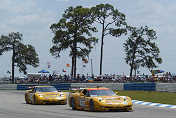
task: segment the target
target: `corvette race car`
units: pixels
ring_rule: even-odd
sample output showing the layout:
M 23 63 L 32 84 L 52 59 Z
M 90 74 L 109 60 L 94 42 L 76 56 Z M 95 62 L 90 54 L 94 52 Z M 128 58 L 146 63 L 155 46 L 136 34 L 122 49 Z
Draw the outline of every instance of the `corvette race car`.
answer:
M 34 86 L 31 90 L 27 90 L 27 92 L 25 94 L 25 100 L 28 105 L 28 103 L 35 104 L 67 104 L 67 98 L 66 93 L 60 92 L 58 92 L 56 88 L 52 86 Z
M 133 110 L 133 106 L 131 98 L 126 96 L 119 96 L 111 90 L 108 88 L 102 88 L 96 87 L 98 88 L 86 88 L 78 90 L 78 92 L 74 93 L 70 93 L 68 98 L 69 106 L 73 108 L 72 109 L 86 110 L 91 111 L 116 111 L 120 110 L 131 111 Z

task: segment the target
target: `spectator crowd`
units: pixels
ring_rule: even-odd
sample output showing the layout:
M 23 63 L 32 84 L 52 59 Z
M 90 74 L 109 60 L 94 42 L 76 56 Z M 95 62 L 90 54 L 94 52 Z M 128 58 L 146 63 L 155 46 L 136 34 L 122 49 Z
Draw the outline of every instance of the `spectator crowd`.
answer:
M 169 83 L 175 83 L 176 81 L 176 75 L 166 74 L 165 74 L 158 76 L 154 75 L 156 76 L 149 75 L 151 76 L 146 75 L 143 75 L 132 77 L 131 78 L 128 76 L 123 75 L 123 76 L 112 74 L 111 75 L 107 74 L 99 76 L 89 75 L 90 74 L 84 75 L 77 74 L 77 77 L 75 78 L 69 75 L 58 75 L 52 74 L 54 75 L 48 74 L 50 75 L 42 75 L 38 77 L 37 77 L 28 78 L 16 79 L 16 83 L 21 84 L 49 84 L 66 83 L 111 83 L 109 82 L 118 83 L 132 83 L 136 82 L 143 83 L 152 82 Z

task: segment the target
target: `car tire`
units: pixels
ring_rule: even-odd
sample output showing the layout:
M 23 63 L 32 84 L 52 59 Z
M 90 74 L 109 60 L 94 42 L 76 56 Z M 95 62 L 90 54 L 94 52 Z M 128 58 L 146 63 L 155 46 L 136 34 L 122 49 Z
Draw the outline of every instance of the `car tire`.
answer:
M 34 104 L 36 104 L 36 99 L 34 94 L 32 104 L 36 105 Z
M 75 110 L 76 108 L 75 99 L 73 98 L 71 98 L 71 104 L 72 110 Z
M 95 111 L 94 108 L 94 104 L 93 100 L 90 100 L 90 110 L 91 112 Z
M 133 106 L 127 111 L 132 112 L 133 112 Z
M 25 94 L 25 100 L 26 104 L 29 104 L 27 97 L 27 94 Z

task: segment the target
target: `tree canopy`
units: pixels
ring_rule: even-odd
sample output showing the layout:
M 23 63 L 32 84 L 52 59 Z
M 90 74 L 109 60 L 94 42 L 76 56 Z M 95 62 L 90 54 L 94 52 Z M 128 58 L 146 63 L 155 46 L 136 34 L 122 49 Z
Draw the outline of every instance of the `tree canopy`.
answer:
M 101 39 L 101 44 L 100 61 L 100 75 L 102 75 L 102 69 L 103 53 L 104 38 L 106 35 L 110 35 L 118 37 L 125 33 L 126 33 L 126 27 L 125 14 L 124 14 L 120 12 L 111 5 L 109 4 L 100 4 L 96 6 L 91 8 L 93 11 L 93 15 L 95 19 L 95 23 L 96 22 L 102 26 Z
M 97 31 L 95 27 L 92 26 L 93 20 L 92 14 L 92 10 L 88 8 L 83 8 L 82 6 L 78 6 L 74 8 L 72 7 L 67 8 L 58 23 L 54 24 L 52 24 L 50 28 L 53 32 L 55 36 L 54 37 L 52 41 L 54 45 L 53 46 L 50 50 L 50 52 L 53 56 L 58 57 L 60 57 L 60 52 L 66 50 L 66 49 L 70 49 L 70 54 L 68 55 L 72 57 L 72 76 L 74 73 L 74 77 L 76 77 L 76 58 L 83 58 L 86 56 L 88 56 L 91 51 L 92 47 L 93 49 L 93 44 L 97 43 L 98 39 L 92 36 L 92 33 Z
M 160 64 L 162 61 L 161 57 L 159 57 L 159 53 L 160 53 L 159 49 L 154 41 L 157 39 L 156 34 L 156 33 L 153 29 L 149 29 L 146 25 L 145 27 L 141 27 L 138 29 L 134 27 L 129 27 L 130 35 L 124 44 L 124 46 L 126 54 L 126 59 L 125 57 L 126 63 L 130 65 L 130 78 L 132 75 L 133 70 L 138 68 L 141 67 L 145 67 L 149 69 L 151 73 L 151 69 L 155 68 L 157 67 L 156 62 Z
M 37 67 L 39 63 L 39 60 L 38 55 L 35 50 L 35 48 L 31 45 L 27 44 L 29 45 L 25 45 L 21 42 L 22 40 L 22 34 L 18 32 L 12 32 L 11 34 L 10 32 L 8 36 L 2 35 L 0 38 L 0 55 L 1 55 L 5 52 L 10 51 L 14 52 L 12 54 L 12 83 L 14 83 L 14 68 L 16 65 L 19 69 L 19 71 L 25 73 L 23 74 L 27 74 L 27 65 L 34 66 L 32 67 Z

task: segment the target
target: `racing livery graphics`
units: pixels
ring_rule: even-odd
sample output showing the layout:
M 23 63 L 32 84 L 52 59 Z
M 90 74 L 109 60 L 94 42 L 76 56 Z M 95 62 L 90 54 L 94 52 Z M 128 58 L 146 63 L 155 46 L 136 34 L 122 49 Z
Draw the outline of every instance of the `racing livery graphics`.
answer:
M 76 93 L 70 93 L 68 98 L 69 106 L 73 108 L 72 109 L 86 110 L 91 111 L 114 111 L 121 110 L 132 111 L 133 109 L 132 101 L 130 97 L 124 96 L 120 96 L 118 95 L 108 88 L 102 88 L 96 87 L 98 88 L 86 88 L 78 90 Z
M 31 90 L 27 90 L 26 94 L 25 92 L 25 100 L 28 105 L 28 103 L 35 104 L 67 104 L 67 98 L 66 93 L 60 92 L 58 92 L 56 88 L 52 86 L 37 86 L 33 87 Z

